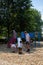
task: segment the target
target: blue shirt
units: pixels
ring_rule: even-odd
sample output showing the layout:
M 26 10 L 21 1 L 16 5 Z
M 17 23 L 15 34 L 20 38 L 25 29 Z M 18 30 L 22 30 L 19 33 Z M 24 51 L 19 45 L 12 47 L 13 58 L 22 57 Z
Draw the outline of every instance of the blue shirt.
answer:
M 21 38 L 25 38 L 25 36 L 24 32 L 21 32 Z

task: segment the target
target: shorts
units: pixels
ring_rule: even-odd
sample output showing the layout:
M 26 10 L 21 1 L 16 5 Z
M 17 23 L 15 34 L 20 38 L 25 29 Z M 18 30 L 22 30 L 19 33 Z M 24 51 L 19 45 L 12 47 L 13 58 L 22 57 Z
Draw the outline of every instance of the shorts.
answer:
M 22 38 L 22 41 L 25 42 L 26 41 L 25 38 Z
M 21 47 L 23 46 L 21 42 L 19 45 L 18 43 L 18 48 L 23 48 Z
M 30 45 L 30 42 L 26 41 L 26 44 Z

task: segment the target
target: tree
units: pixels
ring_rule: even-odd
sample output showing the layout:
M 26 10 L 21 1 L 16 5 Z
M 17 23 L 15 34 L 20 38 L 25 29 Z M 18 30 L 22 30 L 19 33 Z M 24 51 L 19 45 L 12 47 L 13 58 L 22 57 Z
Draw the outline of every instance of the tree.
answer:
M 41 16 L 40 12 L 35 9 L 30 8 L 30 11 L 28 10 L 25 15 L 28 15 L 26 17 L 28 18 L 27 29 L 27 30 L 31 32 L 34 31 L 41 31 Z M 29 12 L 29 13 L 28 14 L 28 12 Z
M 39 12 L 35 9 L 33 9 L 31 8 L 32 4 L 31 5 L 31 0 L 4 0 L 4 2 L 1 2 L 1 6 L 0 7 L 4 10 L 2 14 L 1 15 L 1 17 L 3 13 L 3 17 L 1 18 L 0 16 L 0 24 L 5 27 L 7 28 L 8 38 L 11 30 L 12 31 L 14 29 L 18 31 L 19 32 L 24 31 L 25 30 L 29 32 L 35 31 L 37 31 L 35 30 L 40 31 L 40 26 L 41 16 L 40 12 Z M 2 12 L 1 10 L 0 14 L 1 12 Z
M 15 8 L 14 10 L 16 11 L 16 18 L 15 16 L 16 25 L 17 31 L 19 28 L 19 31 L 21 31 L 25 30 L 26 25 L 27 26 L 25 22 L 28 22 L 26 21 L 25 20 L 25 11 L 26 13 L 27 9 L 28 11 L 31 6 L 31 0 L 19 0 L 18 2 L 18 0 L 14 3 L 15 5 L 14 4 Z

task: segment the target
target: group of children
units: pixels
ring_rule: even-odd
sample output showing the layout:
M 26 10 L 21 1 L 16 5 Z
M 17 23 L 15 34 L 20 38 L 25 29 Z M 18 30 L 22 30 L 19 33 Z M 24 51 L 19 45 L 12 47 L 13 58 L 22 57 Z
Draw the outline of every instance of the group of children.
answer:
M 12 50 L 13 48 L 13 52 L 17 52 L 17 50 L 19 54 L 20 54 L 24 53 L 22 51 L 23 47 L 25 47 L 27 53 L 28 52 L 30 51 L 30 37 L 28 33 L 26 32 L 28 31 L 23 32 L 22 31 L 20 35 L 18 35 L 18 38 L 16 33 L 14 29 L 13 31 L 13 36 L 7 44 L 7 46 L 11 48 Z

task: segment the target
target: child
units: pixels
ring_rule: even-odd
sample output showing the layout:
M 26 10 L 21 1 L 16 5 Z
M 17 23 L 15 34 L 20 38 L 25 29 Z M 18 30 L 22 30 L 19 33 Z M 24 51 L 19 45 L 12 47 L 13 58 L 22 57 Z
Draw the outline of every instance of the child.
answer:
M 14 42 L 12 45 L 11 43 L 11 48 L 13 51 L 11 52 L 15 53 L 16 51 L 16 44 Z
M 7 44 L 7 47 L 10 48 L 11 47 L 11 43 L 12 44 L 17 40 L 13 37 L 11 38 L 10 39 Z
M 18 50 L 19 54 L 22 54 L 22 41 L 20 37 L 17 38 L 18 46 Z

